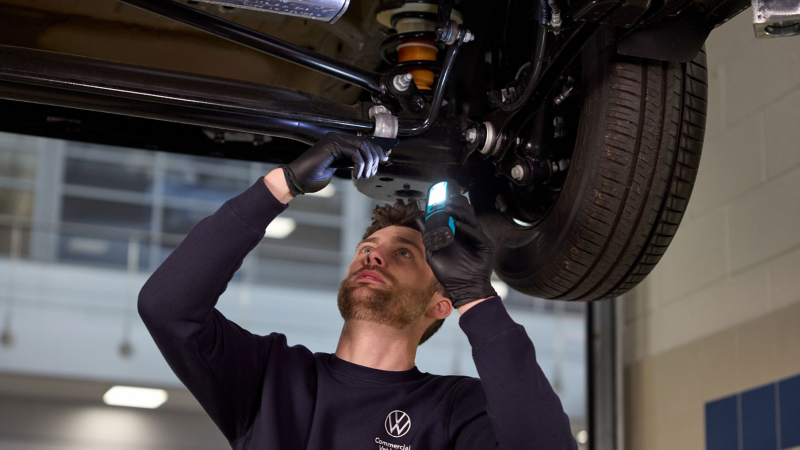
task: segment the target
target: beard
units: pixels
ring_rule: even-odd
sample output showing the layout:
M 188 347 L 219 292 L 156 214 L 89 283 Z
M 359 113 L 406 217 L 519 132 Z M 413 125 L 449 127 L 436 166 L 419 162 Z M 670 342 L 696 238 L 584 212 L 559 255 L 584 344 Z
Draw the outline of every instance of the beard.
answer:
M 401 329 L 409 325 L 423 315 L 427 309 L 429 301 L 436 292 L 438 283 L 435 281 L 426 286 L 420 286 L 416 284 L 403 285 L 386 273 L 377 271 L 374 266 L 365 266 L 343 280 L 338 291 L 337 303 L 340 313 L 344 320 L 362 320 L 382 324 Z M 379 273 L 392 288 L 386 289 L 379 289 L 366 282 L 355 282 L 355 278 L 362 270 L 371 270 Z

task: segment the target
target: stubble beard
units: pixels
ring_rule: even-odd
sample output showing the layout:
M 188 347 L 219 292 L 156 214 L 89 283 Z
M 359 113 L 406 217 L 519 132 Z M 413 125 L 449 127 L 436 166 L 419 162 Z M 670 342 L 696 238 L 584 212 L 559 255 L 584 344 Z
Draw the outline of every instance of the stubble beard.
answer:
M 382 277 L 389 282 L 392 287 L 388 289 L 380 289 L 372 286 L 367 282 L 356 282 L 355 277 L 363 270 L 376 270 L 371 267 L 364 267 L 342 281 L 339 288 L 337 302 L 340 313 L 345 321 L 352 320 L 362 320 L 382 324 L 401 329 L 409 325 L 423 315 L 427 309 L 428 303 L 436 291 L 435 282 L 422 287 L 416 285 L 402 285 L 386 274 L 381 273 Z

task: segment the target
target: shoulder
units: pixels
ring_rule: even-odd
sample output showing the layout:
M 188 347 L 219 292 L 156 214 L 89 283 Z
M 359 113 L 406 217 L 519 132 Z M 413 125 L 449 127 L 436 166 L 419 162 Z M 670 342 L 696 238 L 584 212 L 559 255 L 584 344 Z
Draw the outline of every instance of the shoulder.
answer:
M 451 412 L 457 409 L 485 410 L 486 398 L 484 390 L 480 379 L 467 376 L 459 376 L 449 375 L 445 376 L 426 374 L 430 377 L 426 383 L 441 394 L 449 398 L 450 408 Z
M 472 417 L 485 413 L 486 409 L 486 396 L 480 379 L 471 377 L 463 377 L 455 387 L 453 399 L 451 406 L 451 416 L 461 416 L 465 418 Z
M 309 364 L 313 363 L 314 355 L 308 348 L 302 345 L 289 345 L 287 338 L 283 333 L 272 333 L 262 337 L 268 346 L 271 359 L 277 358 L 288 361 L 305 362 Z

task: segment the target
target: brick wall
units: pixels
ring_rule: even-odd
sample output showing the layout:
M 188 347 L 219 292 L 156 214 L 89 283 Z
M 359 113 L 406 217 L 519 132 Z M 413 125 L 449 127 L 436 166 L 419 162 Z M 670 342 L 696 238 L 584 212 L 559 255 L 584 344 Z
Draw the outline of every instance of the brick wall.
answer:
M 800 37 L 755 40 L 749 9 L 712 33 L 707 43 L 710 91 L 706 140 L 696 187 L 684 221 L 663 260 L 645 281 L 624 298 L 625 324 L 626 449 L 706 449 L 704 403 L 800 373 Z

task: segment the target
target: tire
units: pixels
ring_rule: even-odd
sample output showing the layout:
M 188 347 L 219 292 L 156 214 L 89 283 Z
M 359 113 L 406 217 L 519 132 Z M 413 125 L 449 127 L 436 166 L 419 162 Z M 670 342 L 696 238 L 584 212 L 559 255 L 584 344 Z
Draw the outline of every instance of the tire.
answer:
M 560 194 L 547 215 L 533 227 L 523 228 L 498 213 L 490 197 L 473 203 L 486 231 L 495 242 L 495 273 L 515 290 L 537 297 L 564 300 L 593 300 L 617 297 L 633 288 L 651 272 L 663 255 L 675 234 L 686 209 L 699 166 L 707 111 L 707 74 L 705 48 L 691 62 L 686 64 L 622 57 L 615 53 L 610 30 L 602 30 L 585 48 L 582 55 L 584 97 L 576 142 L 570 166 Z

